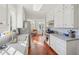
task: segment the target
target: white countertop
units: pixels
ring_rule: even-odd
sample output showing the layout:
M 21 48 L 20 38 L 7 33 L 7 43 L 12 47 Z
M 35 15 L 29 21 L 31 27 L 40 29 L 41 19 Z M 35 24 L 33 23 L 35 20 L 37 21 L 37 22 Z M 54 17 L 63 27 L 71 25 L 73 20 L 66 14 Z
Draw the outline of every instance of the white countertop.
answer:
M 49 34 L 55 36 L 61 39 L 66 41 L 70 41 L 79 40 L 79 38 L 78 37 L 74 38 L 68 37 L 64 35 L 60 34 Z

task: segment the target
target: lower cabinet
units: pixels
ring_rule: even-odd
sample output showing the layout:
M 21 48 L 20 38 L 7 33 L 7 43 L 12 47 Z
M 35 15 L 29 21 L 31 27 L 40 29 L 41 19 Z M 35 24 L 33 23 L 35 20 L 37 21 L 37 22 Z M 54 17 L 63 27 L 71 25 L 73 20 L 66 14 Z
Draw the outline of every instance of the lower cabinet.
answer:
M 52 35 L 50 35 L 50 46 L 57 54 L 62 55 L 75 55 L 79 54 L 79 50 L 78 52 L 79 48 L 78 46 L 79 44 L 79 40 L 71 40 L 73 41 L 64 40 Z
M 50 44 L 51 48 L 53 48 L 56 53 L 61 54 L 61 55 L 66 54 L 66 42 L 65 41 L 58 38 L 54 36 L 51 36 L 50 34 Z
M 73 41 L 69 41 L 67 42 L 66 51 L 67 49 L 66 53 L 69 55 L 78 55 L 77 51 L 78 53 L 79 51 L 78 50 L 79 40 L 75 40 Z M 78 41 L 78 46 L 77 44 Z

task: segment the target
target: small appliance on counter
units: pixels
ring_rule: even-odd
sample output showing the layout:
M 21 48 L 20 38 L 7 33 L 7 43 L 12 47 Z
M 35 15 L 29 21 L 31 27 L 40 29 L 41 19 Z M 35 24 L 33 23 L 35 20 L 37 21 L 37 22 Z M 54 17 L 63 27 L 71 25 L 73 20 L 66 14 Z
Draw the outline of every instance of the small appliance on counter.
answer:
M 76 33 L 75 35 L 76 32 L 72 30 L 70 30 L 69 33 L 69 37 L 74 38 L 76 37 Z
M 48 28 L 46 32 L 50 34 L 55 32 L 53 31 L 55 30 L 52 30 Z

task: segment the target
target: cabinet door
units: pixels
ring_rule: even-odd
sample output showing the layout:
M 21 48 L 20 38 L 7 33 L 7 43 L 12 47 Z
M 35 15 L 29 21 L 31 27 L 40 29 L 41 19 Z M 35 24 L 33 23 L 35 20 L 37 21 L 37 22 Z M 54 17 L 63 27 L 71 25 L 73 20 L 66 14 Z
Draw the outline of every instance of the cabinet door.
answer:
M 51 48 L 53 48 L 54 40 L 54 38 L 51 34 L 50 37 L 50 44 Z
M 55 39 L 56 41 L 55 36 L 51 35 L 50 35 L 50 46 L 54 51 L 55 49 Z
M 77 43 L 79 43 L 79 41 L 77 40 L 73 40 L 75 41 L 71 41 L 67 42 L 67 55 L 76 55 L 77 54 L 79 50 L 77 52 L 77 47 L 78 47 Z
M 64 27 L 67 28 L 73 28 L 74 26 L 74 6 L 72 5 L 66 4 L 68 5 L 64 5 Z
M 54 22 L 54 27 L 63 27 L 63 5 L 56 5 L 55 10 L 54 16 L 54 20 L 55 24 Z
M 9 28 L 8 23 L 8 18 L 7 20 L 8 16 L 8 13 L 7 15 L 8 10 L 7 9 L 7 5 L 5 4 L 0 4 L 0 32 L 7 31 L 9 30 L 8 26 Z
M 66 41 L 59 38 L 55 36 L 51 35 L 50 36 L 50 45 L 53 50 L 57 53 L 61 55 L 65 55 L 66 53 Z
M 8 22 L 6 21 L 8 21 L 7 16 L 8 18 L 7 13 L 7 5 L 0 5 L 0 25 L 3 26 L 3 25 L 6 26 Z
M 57 53 L 61 55 L 65 55 L 66 53 L 66 41 L 62 40 L 63 39 L 56 38 L 55 43 L 55 49 Z

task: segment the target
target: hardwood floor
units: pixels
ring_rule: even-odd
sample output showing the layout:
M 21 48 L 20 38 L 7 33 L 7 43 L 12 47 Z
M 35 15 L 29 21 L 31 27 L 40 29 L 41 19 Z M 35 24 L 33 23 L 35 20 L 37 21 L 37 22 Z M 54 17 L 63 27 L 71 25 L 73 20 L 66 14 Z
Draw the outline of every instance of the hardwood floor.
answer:
M 44 44 L 43 36 L 39 35 L 35 35 L 37 36 L 33 36 L 32 39 L 32 46 L 30 47 L 28 52 L 30 52 L 27 54 L 32 55 L 57 55 L 57 53 L 55 53 L 45 42 Z

